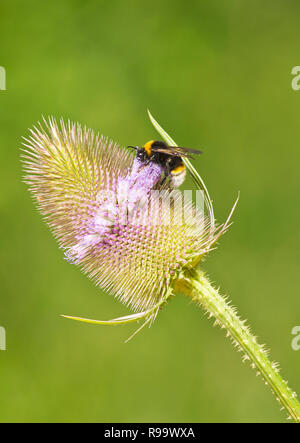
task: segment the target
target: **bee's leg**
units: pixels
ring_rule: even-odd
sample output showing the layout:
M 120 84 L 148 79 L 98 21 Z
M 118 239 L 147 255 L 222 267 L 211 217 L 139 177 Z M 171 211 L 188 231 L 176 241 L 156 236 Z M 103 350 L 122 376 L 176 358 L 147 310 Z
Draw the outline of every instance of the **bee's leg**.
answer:
M 164 171 L 164 176 L 160 184 L 162 186 L 166 181 L 169 176 L 170 176 L 171 172 L 170 168 L 168 163 L 166 163 L 164 167 L 163 173 Z
M 170 164 L 171 163 L 167 162 L 164 168 L 165 176 L 167 177 L 171 175 L 171 171 Z
M 167 175 L 165 174 L 161 182 L 160 181 L 160 186 L 162 186 L 165 182 L 167 178 Z

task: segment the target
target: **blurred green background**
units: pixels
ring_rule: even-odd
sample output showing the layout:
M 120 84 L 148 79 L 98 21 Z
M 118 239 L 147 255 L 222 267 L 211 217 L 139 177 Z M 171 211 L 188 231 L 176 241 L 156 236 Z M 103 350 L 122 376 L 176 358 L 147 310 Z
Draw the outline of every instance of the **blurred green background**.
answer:
M 61 318 L 60 313 L 107 319 L 128 313 L 128 309 L 98 289 L 75 267 L 67 263 L 37 211 L 22 180 L 20 153 L 21 138 L 42 115 L 69 118 L 103 133 L 124 145 L 142 143 L 157 136 L 146 115 L 147 107 L 179 144 L 202 149 L 205 154 L 196 162 L 214 200 L 217 219 L 223 221 L 240 190 L 241 196 L 232 227 L 203 265 L 214 282 L 230 297 L 242 316 L 247 318 L 262 342 L 272 349 L 272 358 L 280 362 L 283 374 L 295 390 L 300 392 L 300 353 L 291 349 L 291 329 L 300 323 L 299 272 L 300 231 L 299 227 L 300 93 L 291 88 L 291 68 L 300 64 L 300 3 L 295 0 L 240 1 L 236 0 L 158 1 L 53 1 L 49 2 L 0 0 L 0 63 L 7 71 L 7 91 L 0 91 L 1 268 L 0 325 L 7 329 L 7 351 L 0 351 L 0 421 L 103 422 L 284 422 L 286 418 L 268 389 L 247 364 L 243 365 L 239 355 L 221 332 L 185 297 L 175 297 L 160 314 L 155 324 L 125 346 L 124 342 L 135 326 L 103 327 L 81 324 Z

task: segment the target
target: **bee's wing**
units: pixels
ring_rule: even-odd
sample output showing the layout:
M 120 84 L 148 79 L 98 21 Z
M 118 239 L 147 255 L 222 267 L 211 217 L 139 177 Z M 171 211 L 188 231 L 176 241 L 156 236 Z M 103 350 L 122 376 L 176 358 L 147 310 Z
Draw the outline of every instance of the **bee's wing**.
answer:
M 201 154 L 202 152 L 198 150 L 194 149 L 187 148 L 174 146 L 167 146 L 165 147 L 154 147 L 152 148 L 152 152 L 157 152 L 166 154 L 176 156 L 191 158 L 191 154 Z

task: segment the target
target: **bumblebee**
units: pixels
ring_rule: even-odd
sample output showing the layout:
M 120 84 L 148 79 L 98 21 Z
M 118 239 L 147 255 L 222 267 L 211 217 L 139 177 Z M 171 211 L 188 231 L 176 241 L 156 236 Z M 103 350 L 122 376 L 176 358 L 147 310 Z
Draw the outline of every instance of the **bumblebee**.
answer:
M 173 146 L 169 146 L 162 141 L 157 141 L 151 140 L 142 147 L 137 147 L 129 146 L 129 148 L 137 149 L 136 157 L 142 165 L 146 166 L 151 162 L 155 163 L 161 166 L 164 176 L 162 183 L 168 178 L 169 178 L 173 187 L 179 187 L 184 181 L 186 174 L 186 167 L 182 158 L 192 158 L 192 154 L 201 154 L 201 151 L 182 147 Z

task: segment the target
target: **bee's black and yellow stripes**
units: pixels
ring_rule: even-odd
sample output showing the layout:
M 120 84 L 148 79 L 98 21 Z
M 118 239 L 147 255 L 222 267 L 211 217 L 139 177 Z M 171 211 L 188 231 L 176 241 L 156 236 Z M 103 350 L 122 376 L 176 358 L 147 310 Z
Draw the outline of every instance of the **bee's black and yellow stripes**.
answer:
M 152 141 L 147 142 L 144 146 L 145 151 L 148 157 L 150 157 L 152 152 L 151 153 L 152 149 L 152 146 L 154 142 L 154 140 L 150 140 Z
M 181 163 L 172 169 L 171 172 L 172 175 L 178 175 L 182 173 L 185 173 L 185 170 L 186 168 L 183 162 L 181 162 Z

